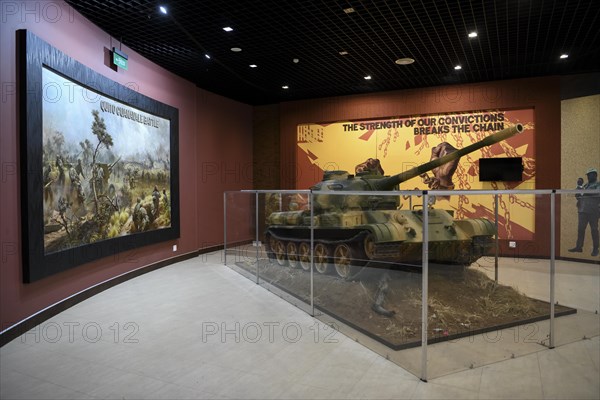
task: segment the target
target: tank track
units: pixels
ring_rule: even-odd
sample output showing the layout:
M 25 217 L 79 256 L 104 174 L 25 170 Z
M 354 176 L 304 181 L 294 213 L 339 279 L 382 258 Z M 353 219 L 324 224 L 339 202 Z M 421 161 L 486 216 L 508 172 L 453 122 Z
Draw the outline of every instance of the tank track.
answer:
M 349 280 L 355 280 L 363 270 L 369 268 L 419 268 L 422 248 L 416 244 L 407 244 L 403 247 L 397 243 L 369 244 L 370 233 L 366 230 L 359 230 L 344 239 L 314 238 L 314 262 L 316 271 L 323 274 L 336 272 L 339 277 Z M 290 237 L 268 230 L 265 236 L 265 247 L 268 257 L 282 266 L 288 265 L 293 268 L 300 267 L 305 270 L 310 270 L 310 238 Z M 453 248 L 434 242 L 430 244 L 430 262 L 435 264 L 456 265 L 465 266 L 471 264 L 484 255 L 492 244 L 491 237 L 482 236 L 465 243 L 453 242 Z M 439 252 L 450 251 L 457 255 L 452 262 L 439 262 L 448 259 Z
M 368 267 L 371 263 L 364 250 L 364 243 L 369 231 L 362 230 L 345 239 L 334 239 L 320 238 L 314 239 L 314 263 L 316 271 L 322 274 L 328 274 L 334 271 L 342 278 L 350 280 L 356 278 L 363 268 Z M 286 237 L 269 230 L 266 234 L 265 246 L 268 257 L 282 266 L 288 265 L 293 268 L 301 267 L 305 270 L 310 270 L 310 239 Z

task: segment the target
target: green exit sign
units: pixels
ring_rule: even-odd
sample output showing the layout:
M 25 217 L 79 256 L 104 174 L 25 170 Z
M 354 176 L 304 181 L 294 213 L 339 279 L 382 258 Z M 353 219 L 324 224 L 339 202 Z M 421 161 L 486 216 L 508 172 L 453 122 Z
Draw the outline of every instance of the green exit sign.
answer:
M 126 70 L 128 69 L 128 55 L 123 52 L 115 48 L 113 48 L 113 62 L 116 66 Z

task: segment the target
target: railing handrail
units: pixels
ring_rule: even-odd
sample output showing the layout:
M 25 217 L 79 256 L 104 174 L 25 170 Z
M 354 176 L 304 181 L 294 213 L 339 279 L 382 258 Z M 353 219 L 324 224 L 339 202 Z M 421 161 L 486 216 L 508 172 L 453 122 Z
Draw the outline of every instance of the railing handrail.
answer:
M 561 194 L 591 194 L 600 193 L 600 189 L 517 189 L 495 190 L 478 189 L 476 190 L 411 190 L 377 191 L 323 191 L 301 190 L 255 190 L 247 189 L 245 190 L 233 190 L 223 192 L 226 194 L 234 193 L 263 194 L 273 193 L 274 194 L 310 194 L 311 192 L 316 195 L 322 194 L 325 195 L 336 195 L 375 196 L 420 196 L 427 194 L 431 196 L 478 195 L 500 195 L 504 194 L 513 195 L 548 195 L 552 193 Z

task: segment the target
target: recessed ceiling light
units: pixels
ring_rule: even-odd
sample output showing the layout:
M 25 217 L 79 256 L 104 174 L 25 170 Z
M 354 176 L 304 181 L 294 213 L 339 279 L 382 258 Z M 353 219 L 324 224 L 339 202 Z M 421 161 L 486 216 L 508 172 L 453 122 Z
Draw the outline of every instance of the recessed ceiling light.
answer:
M 205 58 L 210 59 L 211 58 L 209 54 L 205 54 Z
M 287 85 L 282 86 L 283 89 L 287 89 L 290 87 Z
M 565 59 L 569 57 L 569 55 L 567 54 L 562 54 L 560 57 L 560 59 Z
M 231 51 L 236 52 L 241 52 L 242 50 L 241 48 L 237 47 L 233 47 L 232 46 Z
M 300 60 L 297 58 L 295 58 L 291 61 L 294 61 L 292 62 L 296 64 L 299 63 Z
M 477 32 L 473 31 L 474 32 L 470 32 L 468 35 L 469 38 L 474 38 L 478 36 Z
M 399 65 L 408 65 L 414 63 L 415 61 L 414 59 L 406 57 L 407 58 L 401 58 L 396 60 L 395 63 Z
M 349 14 L 355 12 L 355 11 L 352 7 L 348 7 L 350 8 L 346 8 L 342 10 L 347 14 Z
M 258 66 L 255 64 L 250 64 L 249 67 L 251 68 L 255 68 Z
M 365 80 L 369 80 L 372 78 L 370 77 L 372 76 L 368 75 L 364 77 Z
M 347 55 L 350 54 L 346 51 L 340 51 L 339 54 L 342 55 Z
M 224 27 L 223 30 L 227 32 L 233 31 L 233 28 L 232 28 L 228 26 L 226 27 Z
M 453 68 L 456 70 L 458 70 L 462 69 L 462 66 L 461 65 L 457 65 Z
M 167 8 L 164 6 L 160 6 L 159 9 L 162 12 L 160 13 L 167 14 Z

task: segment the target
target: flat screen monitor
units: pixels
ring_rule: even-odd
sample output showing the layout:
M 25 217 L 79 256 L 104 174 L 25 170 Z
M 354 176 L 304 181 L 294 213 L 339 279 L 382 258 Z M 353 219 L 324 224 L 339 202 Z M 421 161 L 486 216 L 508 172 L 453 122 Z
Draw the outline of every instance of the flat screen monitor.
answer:
M 479 181 L 522 181 L 523 168 L 522 157 L 505 157 L 501 158 L 479 158 Z

